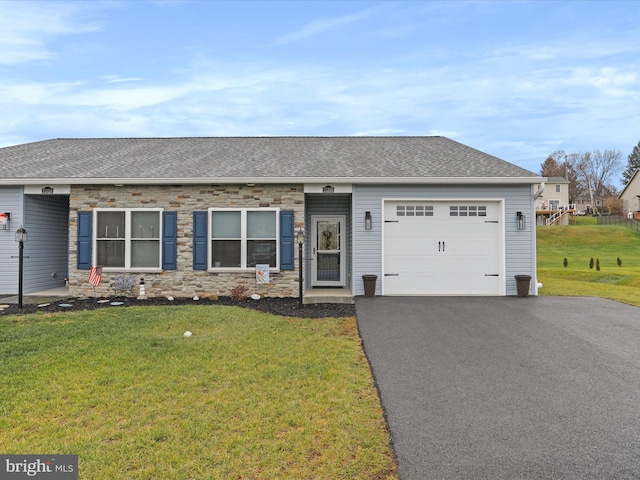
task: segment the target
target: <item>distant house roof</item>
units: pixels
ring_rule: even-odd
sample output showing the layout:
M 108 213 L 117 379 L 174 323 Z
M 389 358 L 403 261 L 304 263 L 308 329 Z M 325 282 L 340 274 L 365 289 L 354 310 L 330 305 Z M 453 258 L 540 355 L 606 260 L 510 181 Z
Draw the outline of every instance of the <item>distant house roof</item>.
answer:
M 284 183 L 298 182 L 395 183 L 537 183 L 542 178 L 525 169 L 447 138 L 435 137 L 222 137 L 54 139 L 8 147 L 0 148 L 0 184 L 27 184 L 50 183 L 81 184 L 118 183 L 127 184 L 238 183 L 253 182 Z
M 571 183 L 566 178 L 562 177 L 548 177 L 546 183 L 566 184 Z
M 620 193 L 617 198 L 620 199 L 626 193 L 627 189 L 631 186 L 634 181 L 635 177 L 637 176 L 640 171 L 640 169 L 636 169 L 631 177 L 625 186 Z

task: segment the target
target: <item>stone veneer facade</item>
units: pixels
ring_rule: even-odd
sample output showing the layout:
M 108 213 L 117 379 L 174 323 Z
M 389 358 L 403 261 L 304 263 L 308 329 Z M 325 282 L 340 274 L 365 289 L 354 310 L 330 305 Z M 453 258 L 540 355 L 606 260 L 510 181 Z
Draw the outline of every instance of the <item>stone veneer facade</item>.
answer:
M 270 284 L 255 285 L 255 271 L 213 273 L 203 270 L 193 270 L 192 246 L 193 211 L 205 211 L 211 207 L 234 207 L 239 208 L 278 207 L 283 210 L 294 210 L 295 231 L 304 226 L 304 185 L 263 185 L 249 186 L 245 185 L 176 185 L 72 186 L 70 194 L 70 210 L 69 293 L 73 296 L 94 296 L 93 286 L 88 283 L 88 270 L 77 270 L 77 225 L 78 211 L 91 211 L 96 208 L 161 208 L 167 211 L 177 211 L 177 269 L 157 273 L 130 271 L 116 272 L 104 272 L 102 282 L 95 292 L 97 296 L 107 296 L 111 293 L 110 284 L 116 276 L 132 276 L 135 280 L 134 296 L 138 295 L 140 277 L 144 277 L 147 297 L 199 297 L 204 298 L 215 295 L 228 296 L 231 288 L 240 285 L 247 285 L 250 294 L 255 293 L 269 297 L 298 297 L 298 254 L 296 249 L 295 271 L 270 272 Z

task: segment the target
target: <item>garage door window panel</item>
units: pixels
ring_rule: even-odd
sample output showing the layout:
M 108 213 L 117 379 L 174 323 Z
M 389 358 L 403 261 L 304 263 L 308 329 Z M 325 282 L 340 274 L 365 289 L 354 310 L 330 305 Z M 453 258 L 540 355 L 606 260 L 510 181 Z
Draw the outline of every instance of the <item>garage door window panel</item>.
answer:
M 398 205 L 396 208 L 396 217 L 433 217 L 433 205 Z
M 449 207 L 449 217 L 486 217 L 487 213 L 486 206 L 468 205 L 453 205 Z

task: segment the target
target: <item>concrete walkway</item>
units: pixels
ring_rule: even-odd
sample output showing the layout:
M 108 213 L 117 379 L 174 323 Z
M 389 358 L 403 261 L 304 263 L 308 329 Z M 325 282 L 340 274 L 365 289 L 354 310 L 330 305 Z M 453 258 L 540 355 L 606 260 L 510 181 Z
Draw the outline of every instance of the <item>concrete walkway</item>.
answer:
M 49 301 L 54 301 L 61 298 L 68 298 L 69 294 L 68 287 L 61 287 L 28 294 L 23 294 L 23 304 L 32 303 L 41 303 Z M 0 296 L 0 304 L 19 304 L 19 299 L 18 295 Z
M 359 328 L 386 414 L 402 480 L 449 479 L 640 479 L 640 309 L 613 302 L 594 298 L 545 297 L 531 298 L 389 297 L 357 298 L 356 309 Z

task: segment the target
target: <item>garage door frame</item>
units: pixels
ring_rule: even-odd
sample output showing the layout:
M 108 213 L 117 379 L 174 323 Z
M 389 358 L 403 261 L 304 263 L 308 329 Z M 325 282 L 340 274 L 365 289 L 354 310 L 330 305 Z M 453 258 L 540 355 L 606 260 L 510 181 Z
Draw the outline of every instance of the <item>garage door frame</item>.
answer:
M 499 248 L 498 262 L 499 260 L 498 270 L 501 281 L 498 282 L 498 292 L 494 295 L 501 296 L 506 296 L 506 238 L 505 199 L 493 197 L 455 197 L 451 198 L 415 197 L 382 197 L 381 202 L 382 221 L 380 266 L 381 272 L 381 294 L 385 296 L 385 245 L 386 231 L 385 204 L 388 202 L 411 202 L 450 203 L 496 203 L 498 210 L 498 220 L 501 225 L 498 236 Z M 457 295 L 455 292 L 450 295 Z

